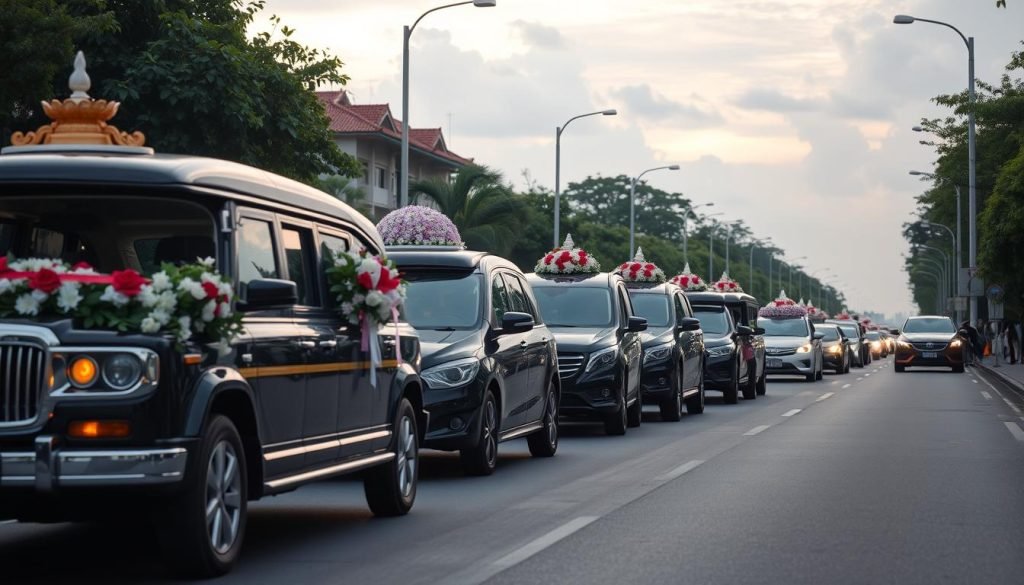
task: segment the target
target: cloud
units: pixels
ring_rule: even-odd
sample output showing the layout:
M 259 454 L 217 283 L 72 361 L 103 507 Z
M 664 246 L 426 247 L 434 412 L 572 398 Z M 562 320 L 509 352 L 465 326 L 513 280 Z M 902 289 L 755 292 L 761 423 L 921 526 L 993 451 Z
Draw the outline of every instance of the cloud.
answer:
M 522 20 L 517 20 L 511 23 L 512 28 L 518 33 L 524 43 L 530 47 L 549 50 L 557 50 L 565 47 L 565 41 L 558 29 L 535 22 L 531 22 Z
M 827 105 L 821 100 L 796 98 L 784 94 L 776 90 L 768 89 L 750 89 L 739 96 L 733 103 L 739 107 L 751 110 L 759 110 L 782 113 L 818 111 L 823 110 Z
M 702 108 L 669 99 L 661 95 L 655 94 L 648 83 L 617 88 L 611 91 L 611 96 L 623 104 L 626 112 L 630 115 L 643 120 L 662 123 L 671 122 L 677 122 L 689 126 L 707 126 L 720 124 L 724 121 L 720 114 L 706 106 Z M 694 101 L 702 101 L 698 96 L 693 96 Z

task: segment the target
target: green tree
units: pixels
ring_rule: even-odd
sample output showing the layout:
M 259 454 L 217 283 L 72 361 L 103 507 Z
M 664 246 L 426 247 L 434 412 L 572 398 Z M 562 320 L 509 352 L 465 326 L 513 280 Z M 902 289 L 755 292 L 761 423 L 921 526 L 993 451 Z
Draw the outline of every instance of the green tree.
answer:
M 523 224 L 524 212 L 523 202 L 504 184 L 500 173 L 479 165 L 469 165 L 460 169 L 450 180 L 438 179 L 415 181 L 409 188 L 415 202 L 425 198 L 436 204 L 439 210 L 454 222 L 467 246 L 471 249 L 487 251 L 503 256 L 508 256 L 513 248 L 517 230 Z
M 319 189 L 333 196 L 351 207 L 372 221 L 376 221 L 372 214 L 365 190 L 361 187 L 355 185 L 352 179 L 339 175 L 331 175 L 319 178 L 315 186 Z

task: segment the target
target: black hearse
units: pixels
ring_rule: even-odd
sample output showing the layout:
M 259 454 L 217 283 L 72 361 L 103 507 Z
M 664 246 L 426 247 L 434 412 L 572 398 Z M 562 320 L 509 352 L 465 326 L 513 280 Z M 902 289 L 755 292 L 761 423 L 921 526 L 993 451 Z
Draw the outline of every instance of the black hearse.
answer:
M 707 358 L 705 372 L 705 387 L 722 391 L 726 403 L 736 404 L 740 392 L 748 401 L 766 393 L 764 330 L 756 327 L 759 305 L 755 297 L 745 293 L 685 292 L 704 331 Z M 746 359 L 743 354 L 743 344 L 748 345 L 753 355 Z
M 10 148 L 0 158 L 0 239 L 4 252 L 18 258 L 47 257 L 70 263 L 86 261 L 102 273 L 129 268 L 150 275 L 164 263 L 187 263 L 208 255 L 235 284 L 244 331 L 225 355 L 188 341 L 182 348 L 169 337 L 90 329 L 73 320 L 0 319 L 0 471 L 0 517 L 27 521 L 104 518 L 130 511 L 151 510 L 172 569 L 197 577 L 226 573 L 237 560 L 245 532 L 247 501 L 291 490 L 309 481 L 363 471 L 366 499 L 375 515 L 401 515 L 412 507 L 417 490 L 418 446 L 427 423 L 418 373 L 418 342 L 411 327 L 401 334 L 401 363 L 395 358 L 395 326 L 381 327 L 382 360 L 371 387 L 369 354 L 361 349 L 360 329 L 344 321 L 326 287 L 322 265 L 329 255 L 362 248 L 381 254 L 384 246 L 373 224 L 335 198 L 294 181 L 239 164 L 203 158 L 154 154 L 145 147 L 53 145 Z M 92 369 L 92 382 L 84 386 L 64 384 L 66 366 L 74 361 Z
M 404 311 L 408 322 L 417 329 L 422 345 L 422 377 L 425 387 L 425 407 L 432 415 L 424 440 L 424 447 L 460 452 L 465 472 L 476 475 L 490 475 L 497 464 L 498 442 L 526 436 L 531 454 L 548 458 L 556 453 L 558 442 L 559 381 L 555 340 L 539 313 L 534 295 L 522 272 L 513 263 L 492 254 L 433 246 L 413 247 L 389 247 L 388 257 L 395 262 L 410 285 Z
M 543 319 L 556 339 L 561 390 L 560 414 L 567 417 L 596 418 L 603 420 L 606 432 L 611 435 L 625 435 L 627 426 L 633 427 L 641 425 L 642 406 L 641 385 L 642 349 L 640 333 L 648 328 L 646 321 L 635 313 L 623 280 L 618 274 L 594 273 L 571 275 L 540 275 L 533 273 L 526 276 L 536 296 Z
M 626 286 L 636 314 L 647 320 L 648 328 L 641 336 L 644 351 L 642 381 L 643 403 L 659 405 L 662 420 L 681 421 L 684 404 L 688 414 L 698 414 L 704 411 L 704 340 L 699 321 L 693 315 L 692 307 L 680 287 L 670 283 L 651 283 L 629 282 Z

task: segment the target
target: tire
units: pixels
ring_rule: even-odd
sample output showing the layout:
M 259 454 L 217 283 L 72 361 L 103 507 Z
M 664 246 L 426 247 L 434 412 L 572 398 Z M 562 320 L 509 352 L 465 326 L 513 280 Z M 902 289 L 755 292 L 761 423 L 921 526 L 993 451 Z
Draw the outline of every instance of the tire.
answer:
M 751 367 L 748 363 L 748 379 L 747 383 L 742 390 L 742 395 L 744 400 L 755 400 L 757 396 L 756 364 L 756 359 Z
M 820 370 L 819 368 L 818 370 L 815 379 L 816 380 L 823 380 L 824 363 L 822 358 Z
M 688 415 L 701 414 L 704 412 L 705 404 L 705 394 L 703 368 L 703 364 L 702 364 L 700 381 L 697 393 L 687 398 L 685 402 L 687 413 Z
M 739 365 L 737 361 L 733 377 L 730 382 L 731 387 L 727 390 L 723 391 L 723 399 L 726 404 L 737 404 L 739 395 Z
M 632 406 L 627 409 L 627 426 L 631 428 L 635 428 L 640 426 L 642 422 L 642 411 L 643 407 L 642 396 L 642 388 L 638 388 L 636 399 Z
M 548 382 L 548 387 L 545 410 L 542 421 L 542 429 L 528 436 L 527 441 L 530 453 L 535 457 L 553 457 L 558 449 L 559 435 L 558 410 L 558 398 L 556 385 L 553 380 Z
M 903 373 L 905 370 L 905 366 L 901 365 L 894 365 L 894 371 L 897 373 Z
M 468 475 L 477 476 L 485 476 L 493 474 L 496 468 L 498 456 L 498 434 L 499 429 L 497 403 L 492 391 L 487 389 L 481 409 L 479 430 L 479 434 L 475 445 L 462 449 L 460 455 L 464 472 Z
M 626 383 L 624 379 L 620 395 L 620 407 L 613 413 L 607 415 L 604 421 L 604 425 L 606 434 L 612 436 L 618 436 L 625 435 L 627 426 Z
M 952 368 L 952 372 L 955 373 L 964 373 L 965 370 L 963 365 L 959 365 L 961 366 L 953 366 Z
M 661 420 L 668 422 L 677 422 L 682 419 L 683 403 L 682 394 L 683 392 L 680 371 L 683 365 L 679 364 L 672 377 L 672 383 L 673 391 L 671 396 L 662 401 L 659 405 Z
M 766 372 L 762 372 L 761 376 L 758 381 L 756 391 L 758 395 L 762 396 L 766 395 L 767 387 L 767 376 Z
M 367 471 L 364 476 L 364 491 L 368 506 L 375 516 L 384 517 L 399 516 L 407 514 L 414 504 L 418 485 L 418 461 L 419 438 L 415 412 L 409 400 L 404 398 L 399 403 L 394 424 L 393 442 L 391 449 L 396 456 L 385 464 L 378 466 Z
M 162 511 L 160 538 L 163 552 L 169 567 L 175 572 L 191 578 L 212 578 L 228 573 L 237 560 L 244 538 L 247 516 L 247 500 L 248 492 L 246 462 L 243 445 L 237 429 L 230 419 L 221 415 L 213 415 L 203 432 L 197 452 L 197 465 L 191 482 L 184 491 L 172 497 Z M 213 518 L 206 512 L 213 507 Z

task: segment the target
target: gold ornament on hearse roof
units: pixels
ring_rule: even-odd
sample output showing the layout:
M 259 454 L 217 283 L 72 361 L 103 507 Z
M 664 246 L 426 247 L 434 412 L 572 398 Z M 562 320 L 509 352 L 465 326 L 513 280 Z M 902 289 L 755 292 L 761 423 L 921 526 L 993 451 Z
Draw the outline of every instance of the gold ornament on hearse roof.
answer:
M 29 133 L 16 132 L 11 135 L 11 144 L 17 146 L 86 144 L 91 145 L 112 145 L 132 147 L 144 146 L 145 136 L 137 131 L 130 134 L 122 131 L 106 122 L 116 116 L 120 102 L 92 99 L 87 92 L 92 85 L 85 68 L 86 63 L 83 52 L 79 51 L 74 60 L 74 69 L 69 79 L 70 97 L 62 101 L 56 99 L 42 102 L 44 113 L 53 121 Z

